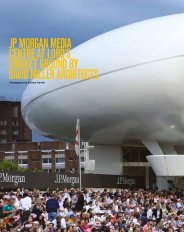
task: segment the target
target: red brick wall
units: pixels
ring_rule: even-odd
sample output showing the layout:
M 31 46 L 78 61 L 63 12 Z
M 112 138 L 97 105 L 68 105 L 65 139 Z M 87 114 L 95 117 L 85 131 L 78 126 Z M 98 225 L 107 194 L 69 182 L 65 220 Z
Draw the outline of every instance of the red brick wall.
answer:
M 0 121 L 6 121 L 6 125 L 0 125 L 0 142 L 3 140 L 6 140 L 7 142 L 18 141 L 31 141 L 32 139 L 32 132 L 26 125 L 23 120 L 21 113 L 21 109 L 20 102 L 2 101 L 0 101 L 0 113 L 1 111 L 0 117 Z M 1 134 L 2 129 L 3 130 L 6 130 L 6 134 L 4 135 Z M 17 108 L 17 114 L 14 114 L 14 108 Z M 17 135 L 12 132 L 14 131 L 18 131 L 18 133 Z M 14 122 L 18 122 L 18 125 L 13 125 Z

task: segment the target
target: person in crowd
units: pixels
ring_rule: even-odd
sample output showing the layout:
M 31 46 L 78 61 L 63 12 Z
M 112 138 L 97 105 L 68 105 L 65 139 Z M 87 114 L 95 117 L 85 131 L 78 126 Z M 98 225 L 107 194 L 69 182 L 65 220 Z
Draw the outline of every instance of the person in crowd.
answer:
M 153 209 L 153 216 L 155 217 L 157 224 L 161 221 L 162 217 L 162 210 L 160 206 L 160 203 L 157 203 L 156 206 L 157 207 Z
M 7 202 L 6 203 L 2 208 L 2 214 L 5 222 L 8 223 L 9 223 L 11 219 L 12 219 L 16 212 L 16 211 L 13 205 L 14 205 L 15 201 L 14 198 L 9 198 Z
M 32 228 L 32 232 L 43 232 L 43 230 L 41 226 L 38 221 L 33 221 Z
M 76 205 L 76 210 L 78 211 L 82 211 L 84 204 L 84 197 L 82 192 L 78 192 L 78 199 Z
M 46 211 L 48 214 L 48 221 L 52 222 L 55 218 L 56 220 L 57 214 L 59 212 L 59 208 L 60 208 L 59 204 L 53 193 L 51 193 L 50 196 L 51 197 L 47 200 L 46 205 Z
M 78 200 L 77 192 L 75 191 L 73 191 L 71 199 L 71 207 L 73 210 L 76 206 L 76 204 Z
M 31 210 L 30 212 L 32 205 L 32 200 L 29 194 L 29 190 L 26 189 L 23 194 L 23 197 L 20 201 L 20 207 L 22 208 L 23 212 L 23 221 L 24 223 L 27 219 L 28 221 L 28 218 L 30 214 Z
M 27 225 L 30 225 L 28 227 L 31 225 L 32 226 L 34 218 L 33 219 L 33 215 L 29 215 L 28 218 L 28 220 L 23 223 L 24 228 L 27 228 Z
M 43 231 L 46 232 L 55 232 L 54 225 L 52 222 L 48 221 L 47 224 L 47 226 L 45 230 Z
M 42 205 L 41 199 L 37 199 L 35 204 L 34 205 L 32 209 L 32 213 L 36 214 L 36 216 L 35 220 L 39 221 L 40 219 L 41 214 L 45 211 L 45 209 L 44 205 Z

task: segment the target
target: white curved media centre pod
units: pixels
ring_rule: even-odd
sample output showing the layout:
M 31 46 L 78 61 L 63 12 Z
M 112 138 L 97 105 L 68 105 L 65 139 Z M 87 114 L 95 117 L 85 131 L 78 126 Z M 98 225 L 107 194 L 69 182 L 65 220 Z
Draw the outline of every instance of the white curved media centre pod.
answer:
M 120 145 L 125 141 L 131 142 L 144 140 L 155 141 L 159 143 L 176 144 L 184 144 L 184 28 L 184 14 L 177 14 L 143 21 L 114 30 L 98 36 L 82 44 L 71 51 L 71 56 L 79 59 L 79 66 L 85 68 L 98 68 L 99 74 L 99 80 L 93 80 L 82 81 L 74 80 L 56 80 L 48 81 L 43 85 L 28 85 L 22 97 L 22 114 L 25 121 L 30 128 L 39 133 L 45 136 L 67 140 L 72 140 L 74 137 L 74 130 L 77 118 L 80 118 L 81 124 L 81 137 L 89 141 L 94 144 L 113 144 Z M 149 162 L 153 164 L 156 158 L 152 157 Z
M 147 156 L 147 158 L 151 166 L 155 173 L 157 173 L 158 176 L 183 176 L 183 169 L 184 159 L 184 155 L 149 155 L 151 156 Z

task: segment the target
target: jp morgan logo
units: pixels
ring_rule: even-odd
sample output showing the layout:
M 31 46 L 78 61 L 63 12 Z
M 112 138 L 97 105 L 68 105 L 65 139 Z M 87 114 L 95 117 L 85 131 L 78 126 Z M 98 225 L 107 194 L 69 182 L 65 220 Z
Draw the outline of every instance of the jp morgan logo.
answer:
M 66 175 L 56 174 L 56 178 L 55 183 L 58 183 L 71 184 L 71 186 L 74 186 L 75 184 L 79 184 L 80 180 L 79 181 L 79 177 L 71 177 Z
M 15 184 L 14 185 L 14 186 L 18 186 L 19 183 L 25 183 L 26 179 L 25 181 L 25 176 L 15 175 L 11 175 L 7 173 L 1 172 L 0 173 L 0 182 L 11 183 Z
M 125 177 L 121 176 L 118 176 L 118 180 L 117 183 L 118 185 L 122 184 L 131 185 L 135 184 L 135 179 L 129 179 Z

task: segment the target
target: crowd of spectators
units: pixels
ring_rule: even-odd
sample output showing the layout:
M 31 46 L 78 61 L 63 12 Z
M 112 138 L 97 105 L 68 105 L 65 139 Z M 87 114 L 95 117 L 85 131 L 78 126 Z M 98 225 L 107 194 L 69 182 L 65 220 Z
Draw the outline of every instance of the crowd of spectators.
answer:
M 184 232 L 184 197 L 183 192 L 176 192 L 169 190 L 158 191 L 139 189 L 140 190 L 120 189 L 113 190 L 111 189 L 104 189 L 101 191 L 90 189 L 84 189 L 82 192 L 77 189 L 65 189 L 62 191 L 48 191 L 42 192 L 37 189 L 30 191 L 17 189 L 16 192 L 12 191 L 0 193 L 0 231 L 5 232 L 9 231 L 12 232 L 58 232 L 62 231 L 67 232 L 72 232 L 76 231 L 83 232 L 118 232 L 141 231 L 145 232 L 154 231 L 152 232 L 166 231 L 170 232 L 175 231 Z

